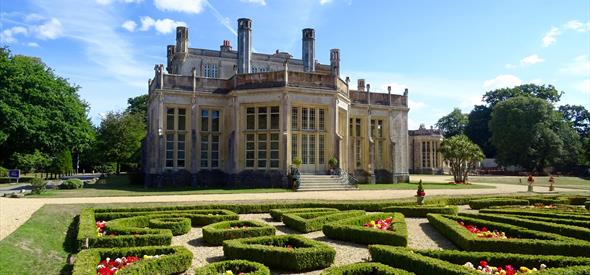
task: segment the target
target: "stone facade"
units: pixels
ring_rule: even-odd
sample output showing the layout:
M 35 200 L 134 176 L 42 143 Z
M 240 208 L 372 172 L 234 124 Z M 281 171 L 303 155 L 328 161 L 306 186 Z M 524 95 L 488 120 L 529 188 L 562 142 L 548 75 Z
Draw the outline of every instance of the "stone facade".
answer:
M 427 130 L 423 124 L 421 124 L 418 130 L 409 130 L 409 142 L 410 150 L 409 161 L 410 165 L 409 172 L 415 174 L 442 174 L 446 169 L 442 155 L 439 151 L 440 145 L 443 139 L 443 137 L 440 130 L 431 128 Z
M 340 53 L 338 49 L 330 50 L 330 64 L 320 64 L 315 59 L 315 30 L 306 28 L 302 32 L 302 59 L 295 59 L 290 54 L 278 51 L 272 54 L 252 53 L 252 20 L 238 19 L 238 50 L 234 51 L 227 40 L 216 50 L 188 48 L 188 28 L 178 26 L 176 45 L 167 46 L 167 66 L 155 65 L 155 78 L 149 81 L 148 134 L 146 139 L 145 160 L 146 183 L 150 185 L 177 184 L 177 178 L 190 178 L 193 186 L 214 185 L 214 179 L 234 185 L 245 185 L 261 179 L 264 185 L 283 186 L 294 159 L 299 158 L 303 161 L 300 169 L 303 173 L 324 174 L 329 170 L 328 160 L 336 157 L 340 169 L 374 182 L 376 175 L 380 182 L 408 182 L 408 131 L 407 127 L 408 103 L 407 91 L 402 95 L 370 92 L 370 85 L 361 80 L 357 89 L 349 89 L 349 78 L 340 79 Z

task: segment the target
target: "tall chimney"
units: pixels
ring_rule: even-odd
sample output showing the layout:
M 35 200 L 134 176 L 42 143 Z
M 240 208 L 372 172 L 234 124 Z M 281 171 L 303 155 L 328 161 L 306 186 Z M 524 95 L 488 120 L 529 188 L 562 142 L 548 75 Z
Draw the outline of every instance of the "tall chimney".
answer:
M 357 81 L 358 87 L 357 85 L 357 90 L 360 92 L 364 92 L 365 90 L 365 79 L 358 79 Z
M 252 31 L 251 27 L 252 21 L 247 18 L 239 18 L 238 21 L 238 73 L 250 73 L 251 71 L 252 37 Z
M 176 30 L 176 45 L 175 49 L 177 53 L 187 53 L 188 51 L 188 28 L 183 26 L 178 26 Z
M 330 59 L 331 71 L 332 75 L 339 76 L 339 72 L 340 70 L 339 66 L 340 58 L 339 49 L 331 49 L 330 52 Z
M 310 28 L 302 29 L 302 55 L 304 70 L 304 72 L 311 72 L 315 71 L 315 30 Z

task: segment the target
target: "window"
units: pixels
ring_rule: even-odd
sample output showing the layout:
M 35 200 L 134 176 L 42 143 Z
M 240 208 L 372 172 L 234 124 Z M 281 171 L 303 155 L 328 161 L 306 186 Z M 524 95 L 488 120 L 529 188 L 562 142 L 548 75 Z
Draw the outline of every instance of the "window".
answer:
M 294 161 L 298 156 L 298 135 L 294 134 L 292 134 L 292 147 L 291 151 L 292 157 L 292 161 Z
M 324 131 L 325 129 L 325 110 L 323 109 L 319 109 L 319 129 L 320 131 Z
M 292 108 L 291 121 L 291 125 L 292 125 L 291 129 L 293 130 L 297 130 L 299 129 L 298 127 L 299 109 L 298 107 L 294 107 Z
M 292 145 L 291 150 L 293 160 L 298 156 L 302 159 L 302 164 L 311 165 L 319 164 L 322 165 L 326 163 L 325 122 L 326 109 L 315 107 L 293 107 L 291 113 Z
M 171 108 L 166 108 L 166 123 L 165 142 L 166 140 L 165 149 L 165 168 L 182 168 L 186 167 L 186 140 L 187 130 L 186 108 Z
M 319 148 L 318 152 L 319 154 L 318 158 L 319 160 L 319 164 L 324 164 L 325 162 L 325 139 L 324 135 L 319 135 Z
M 351 138 L 351 152 L 353 156 L 354 166 L 357 168 L 361 168 L 362 164 L 362 136 L 363 136 L 361 131 L 362 127 L 361 126 L 361 118 L 351 118 L 349 122 L 349 129 L 350 133 L 349 134 Z
M 201 109 L 200 116 L 201 125 L 200 140 L 200 167 L 203 169 L 215 169 L 220 167 L 220 138 L 221 134 L 220 127 L 220 111 L 215 109 Z
M 203 76 L 206 78 L 218 78 L 218 74 L 217 65 L 218 64 L 206 63 L 203 68 Z
M 385 155 L 384 146 L 385 141 L 384 137 L 383 120 L 379 119 L 371 119 L 371 135 L 374 141 L 374 159 L 375 169 L 384 169 L 384 153 Z
M 280 108 L 277 106 L 271 106 L 269 107 L 250 107 L 246 108 L 246 132 L 245 164 L 246 168 L 259 169 L 272 169 L 279 168 L 280 160 L 280 137 L 279 133 L 280 123 Z

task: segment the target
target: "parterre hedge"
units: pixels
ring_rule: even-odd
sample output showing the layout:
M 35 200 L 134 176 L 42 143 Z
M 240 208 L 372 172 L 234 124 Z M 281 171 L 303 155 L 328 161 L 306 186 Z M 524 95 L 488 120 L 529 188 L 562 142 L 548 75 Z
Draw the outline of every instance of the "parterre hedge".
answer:
M 588 210 L 590 210 L 590 201 L 586 201 L 584 204 L 585 208 Z
M 270 236 L 250 238 L 246 238 L 224 241 L 223 246 L 224 256 L 228 259 L 243 259 L 261 263 L 271 268 L 300 272 L 321 269 L 328 267 L 333 263 L 336 252 L 333 248 L 323 243 L 295 235 L 282 235 L 280 236 Z
M 381 210 L 387 212 L 397 212 L 401 213 L 406 217 L 426 217 L 428 213 L 451 214 L 458 214 L 458 206 L 438 205 L 422 205 L 420 206 L 396 206 L 386 207 Z
M 361 216 L 350 218 L 335 222 L 330 223 L 323 226 L 322 231 L 328 238 L 353 242 L 363 244 L 386 244 L 400 246 L 406 246 L 408 235 L 407 228 L 403 214 L 399 213 L 381 213 L 375 214 Z M 382 230 L 374 228 L 368 228 L 363 225 L 377 219 L 378 219 L 385 219 L 392 216 L 391 230 Z
M 530 229 L 554 233 L 583 240 L 590 241 L 590 229 L 582 227 L 570 225 L 561 224 L 553 222 L 531 220 L 524 217 L 518 217 L 502 215 L 492 214 L 461 213 L 460 216 L 464 216 L 479 219 L 510 224 L 523 227 Z
M 338 209 L 334 208 L 282 208 L 278 209 L 271 209 L 269 212 L 270 216 L 272 217 L 273 221 L 281 221 L 284 214 L 299 213 L 324 213 L 335 212 L 339 211 Z
M 559 224 L 564 225 L 569 225 L 582 227 L 586 228 L 590 228 L 590 221 L 579 220 L 575 219 L 551 218 L 551 217 L 532 216 L 513 214 L 501 214 L 504 216 L 510 217 L 514 217 L 538 221 L 550 222 Z M 481 213 L 485 215 L 485 212 Z
M 331 267 L 321 272 L 320 275 L 384 275 L 411 275 L 415 274 L 415 273 L 391 267 L 380 263 L 370 262 L 364 262 L 362 263 L 357 263 L 341 266 Z
M 153 218 L 149 219 L 148 228 L 170 229 L 174 236 L 181 235 L 188 233 L 191 229 L 191 220 L 187 218 L 168 218 L 164 217 L 160 218 Z
M 520 199 L 500 198 L 491 198 L 487 199 L 478 199 L 469 201 L 469 205 L 471 209 L 476 209 L 476 210 L 484 208 L 487 208 L 491 206 L 512 205 L 529 205 L 529 201 L 525 199 Z
M 503 214 L 525 216 L 543 217 L 559 219 L 577 220 L 582 221 L 586 221 L 590 222 L 590 216 L 584 213 L 576 212 L 572 212 L 562 213 L 550 210 L 521 209 L 481 209 L 478 213 Z
M 556 234 L 532 230 L 517 226 L 494 222 L 462 216 L 457 216 L 438 214 L 428 214 L 429 223 L 445 236 L 459 247 L 465 250 L 474 251 L 494 251 L 506 253 L 538 254 L 547 255 L 590 256 L 590 243 L 585 241 Z M 458 223 L 459 219 L 465 221 L 465 223 L 480 226 L 486 226 L 490 229 L 494 229 L 504 231 L 506 235 L 513 238 L 506 239 L 492 238 L 479 238 Z
M 275 235 L 275 227 L 262 222 L 254 221 L 226 221 L 208 225 L 202 228 L 203 232 L 203 240 L 210 245 L 222 245 L 224 240 L 252 237 L 267 236 Z M 242 227 L 240 228 L 231 229 L 231 227 Z
M 159 258 L 143 259 L 128 266 L 117 272 L 117 274 L 135 274 L 139 275 L 146 274 L 175 274 L 185 272 L 191 265 L 193 254 L 187 249 L 180 246 L 156 246 L 154 247 L 145 247 L 103 248 L 97 248 L 85 250 L 81 252 L 76 256 L 76 260 L 73 267 L 72 275 L 93 275 L 97 274 L 97 266 L 100 261 L 108 257 L 112 259 L 129 256 L 135 256 L 141 258 L 145 255 L 153 256 L 156 255 L 161 255 Z
M 209 264 L 203 267 L 199 268 L 195 270 L 195 275 L 213 275 L 226 274 L 226 272 L 231 271 L 232 274 L 265 275 L 270 275 L 270 271 L 269 268 L 262 264 L 255 262 L 243 260 L 228 260 L 226 261 L 222 261 Z
M 282 219 L 283 223 L 288 227 L 304 233 L 316 231 L 321 230 L 324 225 L 332 222 L 365 214 L 365 211 L 361 210 L 352 210 L 348 211 L 328 212 L 317 212 L 295 213 L 283 214 Z

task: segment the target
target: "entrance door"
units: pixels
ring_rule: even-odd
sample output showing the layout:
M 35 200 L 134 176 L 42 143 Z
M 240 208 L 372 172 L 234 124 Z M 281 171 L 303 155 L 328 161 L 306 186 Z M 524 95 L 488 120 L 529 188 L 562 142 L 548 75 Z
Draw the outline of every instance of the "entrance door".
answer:
M 293 158 L 300 157 L 302 165 L 299 168 L 302 173 L 313 174 L 324 173 L 326 169 L 326 130 L 325 123 L 326 109 L 317 107 L 293 107 L 291 115 L 292 144 L 291 153 Z
M 315 134 L 301 134 L 301 144 L 302 158 L 301 173 L 316 173 L 316 138 Z

